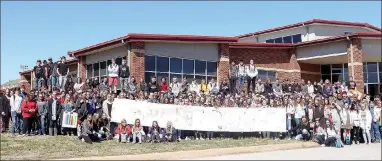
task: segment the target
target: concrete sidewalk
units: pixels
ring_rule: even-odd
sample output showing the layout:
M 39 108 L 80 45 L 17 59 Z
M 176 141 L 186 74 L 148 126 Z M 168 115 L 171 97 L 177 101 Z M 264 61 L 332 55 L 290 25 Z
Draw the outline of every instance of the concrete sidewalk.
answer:
M 318 144 L 313 142 L 297 142 L 299 143 L 278 144 L 262 145 L 258 146 L 244 147 L 226 148 L 212 149 L 201 150 L 181 151 L 174 152 L 156 153 L 134 155 L 108 156 L 102 157 L 93 157 L 75 158 L 65 159 L 68 160 L 166 160 L 185 159 L 209 157 L 228 155 L 247 153 L 257 153 L 273 151 L 284 150 L 296 149 L 307 148 L 318 147 Z M 64 159 L 59 159 L 62 160 Z

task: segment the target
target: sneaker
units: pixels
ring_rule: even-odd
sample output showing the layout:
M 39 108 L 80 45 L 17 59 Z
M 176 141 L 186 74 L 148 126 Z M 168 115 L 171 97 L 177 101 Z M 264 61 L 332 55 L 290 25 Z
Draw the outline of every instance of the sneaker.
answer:
M 80 140 L 83 142 L 85 142 L 85 139 L 83 138 Z
M 196 138 L 196 140 L 199 140 L 199 138 Z
M 206 140 L 204 138 L 200 138 L 200 140 Z
M 280 139 L 279 138 L 275 138 L 275 141 L 279 141 Z
M 360 144 L 358 140 L 356 143 L 356 144 Z
M 321 147 L 325 147 L 325 144 L 321 144 Z

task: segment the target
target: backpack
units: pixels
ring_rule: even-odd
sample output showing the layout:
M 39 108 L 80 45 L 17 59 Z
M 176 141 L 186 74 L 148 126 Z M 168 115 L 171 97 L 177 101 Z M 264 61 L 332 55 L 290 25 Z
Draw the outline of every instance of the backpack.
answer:
M 340 139 L 337 139 L 335 143 L 336 148 L 342 148 L 343 146 Z
M 351 144 L 350 139 L 350 138 L 351 137 L 347 136 L 345 138 L 345 143 L 346 145 L 350 145 Z

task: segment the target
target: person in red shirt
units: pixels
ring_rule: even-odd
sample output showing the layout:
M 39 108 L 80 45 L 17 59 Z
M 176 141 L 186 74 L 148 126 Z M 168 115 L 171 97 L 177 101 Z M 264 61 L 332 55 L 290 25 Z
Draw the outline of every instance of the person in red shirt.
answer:
M 23 133 L 24 137 L 27 133 L 29 135 L 31 131 L 33 122 L 36 117 L 37 107 L 37 103 L 32 99 L 30 95 L 26 95 L 25 99 L 22 104 L 22 108 L 23 124 Z
M 169 86 L 168 85 L 165 77 L 164 76 L 161 80 L 161 83 L 159 84 L 161 93 L 167 93 L 168 91 Z

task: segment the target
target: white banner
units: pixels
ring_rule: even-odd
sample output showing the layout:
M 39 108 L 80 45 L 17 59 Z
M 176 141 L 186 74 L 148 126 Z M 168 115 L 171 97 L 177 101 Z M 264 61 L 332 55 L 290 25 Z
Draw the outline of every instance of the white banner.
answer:
M 158 121 L 159 126 L 165 127 L 168 121 L 171 121 L 177 129 L 188 130 L 209 131 L 250 132 L 259 131 L 282 132 L 286 132 L 286 110 L 283 108 L 218 108 L 194 106 L 186 106 L 163 104 L 159 104 L 123 99 L 115 99 L 111 113 L 111 121 L 119 123 L 122 119 L 126 119 L 128 124 L 134 124 L 135 119 L 140 119 L 142 126 L 151 126 L 153 121 Z

